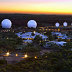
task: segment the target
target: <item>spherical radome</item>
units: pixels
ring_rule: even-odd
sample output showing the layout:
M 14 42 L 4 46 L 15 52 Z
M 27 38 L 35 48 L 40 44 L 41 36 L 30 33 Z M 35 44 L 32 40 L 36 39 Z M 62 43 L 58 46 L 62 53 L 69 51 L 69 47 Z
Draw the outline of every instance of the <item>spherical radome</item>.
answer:
M 67 22 L 64 22 L 63 25 L 66 26 L 67 26 Z
M 29 20 L 27 24 L 27 25 L 30 29 L 31 27 L 36 28 L 37 26 L 37 24 L 35 20 Z
M 71 24 L 72 26 L 72 23 Z
M 2 28 L 11 28 L 12 22 L 8 19 L 4 19 L 1 24 L 2 26 Z
M 56 25 L 54 26 L 59 27 L 59 23 L 58 22 L 54 24 Z

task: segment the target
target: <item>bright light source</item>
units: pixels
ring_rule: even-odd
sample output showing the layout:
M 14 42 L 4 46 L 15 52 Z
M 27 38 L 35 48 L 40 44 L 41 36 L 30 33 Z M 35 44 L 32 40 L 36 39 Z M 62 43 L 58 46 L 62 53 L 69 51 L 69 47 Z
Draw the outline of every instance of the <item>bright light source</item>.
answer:
M 7 37 L 7 39 L 8 39 L 8 38 Z
M 11 53 L 7 52 L 6 55 L 9 56 L 9 54 Z
M 14 33 L 14 30 L 13 31 Z
M 27 54 L 24 55 L 26 59 L 28 56 Z
M 46 39 L 45 40 L 46 42 Z
M 41 42 L 41 41 L 40 40 L 40 42 Z
M 47 30 L 47 29 L 46 28 L 46 30 Z
M 35 34 L 35 31 L 34 32 Z
M 19 54 L 16 54 L 16 58 L 18 55 Z
M 27 53 L 24 55 L 25 56 L 21 58 L 27 58 L 28 57 Z
M 37 58 L 35 55 L 35 60 Z
M 46 57 L 47 57 L 47 56 L 46 55 Z

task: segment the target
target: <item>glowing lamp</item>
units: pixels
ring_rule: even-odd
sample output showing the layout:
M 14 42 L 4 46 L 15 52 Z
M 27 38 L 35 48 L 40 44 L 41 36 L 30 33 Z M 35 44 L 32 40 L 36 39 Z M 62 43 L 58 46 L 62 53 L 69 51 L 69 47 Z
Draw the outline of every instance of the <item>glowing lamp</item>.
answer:
M 7 52 L 6 55 L 9 56 L 9 52 Z
M 14 33 L 14 30 L 13 31 Z
M 16 58 L 18 55 L 19 54 L 16 54 Z
M 7 39 L 8 39 L 8 38 L 7 37 Z
M 27 54 L 24 55 L 26 59 L 28 56 Z
M 34 32 L 35 34 L 35 31 Z
M 47 57 L 47 56 L 46 55 L 46 57 Z
M 37 58 L 35 55 L 35 60 Z

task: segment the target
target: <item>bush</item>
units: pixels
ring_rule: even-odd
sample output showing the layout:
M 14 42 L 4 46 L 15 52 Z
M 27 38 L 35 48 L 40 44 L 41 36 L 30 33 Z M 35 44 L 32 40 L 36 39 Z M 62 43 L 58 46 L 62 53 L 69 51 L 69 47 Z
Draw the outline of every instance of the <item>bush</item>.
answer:
M 26 46 L 23 50 L 22 52 L 33 52 L 40 51 L 41 50 L 40 46 Z
M 1 71 L 6 72 L 6 69 L 4 68 L 1 69 L 3 70 Z
M 7 64 L 7 61 L 3 59 L 0 59 L 0 64 Z
M 4 53 L 3 52 L 0 48 L 0 54 Z

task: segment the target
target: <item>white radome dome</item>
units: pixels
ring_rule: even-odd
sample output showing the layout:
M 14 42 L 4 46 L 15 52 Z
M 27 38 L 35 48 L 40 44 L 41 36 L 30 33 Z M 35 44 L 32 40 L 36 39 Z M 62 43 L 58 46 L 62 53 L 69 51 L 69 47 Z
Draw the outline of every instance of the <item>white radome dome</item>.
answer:
M 54 26 L 59 27 L 60 24 L 58 22 L 54 24 L 56 25 Z
M 12 22 L 8 19 L 4 19 L 1 24 L 2 26 L 2 28 L 11 28 Z
M 64 22 L 63 25 L 66 26 L 67 26 L 67 22 Z
M 31 27 L 36 28 L 37 26 L 37 24 L 35 20 L 29 20 L 27 24 L 27 25 L 30 29 Z
M 72 23 L 71 24 L 72 26 Z

